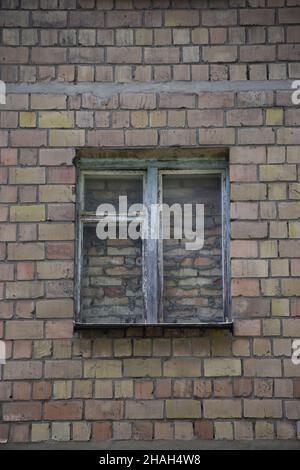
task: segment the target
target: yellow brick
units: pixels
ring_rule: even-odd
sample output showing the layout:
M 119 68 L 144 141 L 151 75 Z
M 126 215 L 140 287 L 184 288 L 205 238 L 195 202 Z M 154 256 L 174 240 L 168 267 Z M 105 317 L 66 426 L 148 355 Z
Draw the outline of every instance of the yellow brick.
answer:
M 289 186 L 289 198 L 292 199 L 300 199 L 300 183 L 290 183 Z
M 73 187 L 70 185 L 61 185 L 58 184 L 54 185 L 43 185 L 39 187 L 39 202 L 73 202 L 75 197 L 73 191 Z
M 161 359 L 124 359 L 124 375 L 130 377 L 136 377 L 155 376 L 153 377 L 161 376 Z
M 50 111 L 48 112 L 39 112 L 39 128 L 74 128 L 74 113 L 69 111 Z
M 236 399 L 215 399 L 213 400 L 209 399 L 207 400 L 203 400 L 204 410 L 204 417 L 207 418 L 237 418 L 241 417 L 242 413 L 241 401 Z
M 31 440 L 34 442 L 48 441 L 49 439 L 49 430 L 50 424 L 46 423 L 33 423 L 32 426 L 32 431 Z
M 63 340 L 57 340 L 53 341 L 53 358 L 57 358 L 61 359 L 66 358 L 64 359 L 71 358 L 71 354 L 72 344 L 70 340 L 66 340 L 62 339 Z
M 84 364 L 84 377 L 93 378 L 100 378 L 121 377 L 122 375 L 122 364 L 120 360 L 106 360 L 100 359 L 98 360 L 87 360 Z
M 220 376 L 237 376 L 241 375 L 241 361 L 238 359 L 233 359 L 208 359 L 204 360 L 204 375 L 209 377 Z
M 180 399 L 176 400 L 166 400 L 166 412 L 167 418 L 201 418 L 201 409 L 199 400 L 185 399 Z
M 133 395 L 133 381 L 131 380 L 123 380 L 119 381 L 116 381 L 115 384 L 115 397 L 118 398 L 123 398 L 132 397 Z
M 269 184 L 269 199 L 275 201 L 283 199 L 283 200 L 286 199 L 286 183 L 273 183 Z
M 60 146 L 64 147 L 85 146 L 85 130 L 50 130 L 50 146 L 55 146 L 53 147 Z
M 282 282 L 282 292 L 283 296 L 299 296 L 300 294 L 300 279 L 283 279 Z
M 275 277 L 277 276 L 279 277 L 284 276 L 288 276 L 289 274 L 289 261 L 286 259 L 273 259 L 275 260 L 271 260 L 271 275 Z
M 279 280 L 277 279 L 264 279 L 262 280 L 261 281 L 261 289 L 263 296 L 276 296 L 280 295 L 280 289 Z
M 272 299 L 272 315 L 277 316 L 289 316 L 289 300 L 287 299 Z
M 74 313 L 73 299 L 47 299 L 41 300 L 36 302 L 36 316 L 39 318 L 64 317 L 62 318 L 68 317 L 72 317 Z
M 175 421 L 175 439 L 184 440 L 192 440 L 193 438 L 193 424 L 189 422 L 187 422 Z
M 289 224 L 289 237 L 292 238 L 300 238 L 300 222 L 292 221 L 290 221 Z
M 230 422 L 215 422 L 215 439 L 222 440 L 232 440 L 233 438 L 233 430 L 232 423 Z
M 154 111 L 150 113 L 150 126 L 153 127 L 165 127 L 166 125 L 167 113 L 164 111 Z
M 52 341 L 46 340 L 42 340 L 40 341 L 35 341 L 34 344 L 34 358 L 37 358 L 50 357 L 52 352 Z
M 53 389 L 53 393 L 54 399 L 66 399 L 71 398 L 72 392 L 72 382 L 70 381 L 55 381 L 54 384 Z
M 92 392 L 93 384 L 92 380 L 77 380 L 75 381 L 74 382 L 74 397 L 77 398 L 91 398 L 92 396 Z
M 24 222 L 45 221 L 45 207 L 43 204 L 39 205 L 35 205 L 13 206 L 11 206 L 10 211 L 10 220 L 13 222 Z
M 39 240 L 74 240 L 74 224 L 70 223 L 66 223 L 58 224 L 50 223 L 52 224 L 39 224 Z
M 152 31 L 148 29 L 143 29 L 141 28 L 136 30 L 136 44 L 139 45 L 148 45 L 152 44 Z
M 268 262 L 265 260 L 232 260 L 232 271 L 233 277 L 268 277 Z
M 36 114 L 33 112 L 21 112 L 20 115 L 20 127 L 27 128 L 32 128 L 36 127 Z
M 9 175 L 9 182 L 12 184 L 22 184 L 20 185 L 29 184 L 45 184 L 45 172 L 44 168 L 40 168 L 34 167 L 36 168 L 29 167 L 31 168 L 11 168 Z
M 117 357 L 126 356 L 130 356 L 132 352 L 132 350 L 131 339 L 116 339 L 114 342 L 114 355 Z
M 276 257 L 278 256 L 278 252 L 277 241 L 275 240 L 268 240 L 266 241 L 262 241 L 260 244 L 260 256 L 263 258 L 271 258 Z
M 185 111 L 169 111 L 168 116 L 168 125 L 172 127 L 184 127 L 185 125 Z
M 263 338 L 255 338 L 253 341 L 253 352 L 255 356 L 270 356 L 271 354 L 271 343 L 269 339 Z
M 148 340 L 144 338 L 140 339 L 135 339 L 134 342 L 134 355 L 137 356 L 151 356 L 151 344 L 152 346 L 151 340 Z
M 260 165 L 260 181 L 292 181 L 297 179 L 297 174 L 296 165 L 289 164 L 281 165 L 273 165 L 270 164 L 266 165 Z
M 44 261 L 42 262 L 38 262 L 36 270 L 38 279 L 56 279 L 69 278 L 73 278 L 73 262 L 63 261 Z
M 280 335 L 280 320 L 278 319 L 267 319 L 263 320 L 263 334 L 267 336 L 276 336 Z
M 145 111 L 135 111 L 131 113 L 131 123 L 133 127 L 138 128 L 144 128 L 148 126 L 148 113 Z
M 255 423 L 255 433 L 256 439 L 273 439 L 274 437 L 274 426 L 272 423 L 268 422 L 259 421 Z
M 174 358 L 164 362 L 164 376 L 169 377 L 199 377 L 201 374 L 201 363 L 199 358 Z
M 283 109 L 273 108 L 269 108 L 271 109 L 267 109 L 266 114 L 266 124 L 269 125 L 281 125 L 283 122 Z

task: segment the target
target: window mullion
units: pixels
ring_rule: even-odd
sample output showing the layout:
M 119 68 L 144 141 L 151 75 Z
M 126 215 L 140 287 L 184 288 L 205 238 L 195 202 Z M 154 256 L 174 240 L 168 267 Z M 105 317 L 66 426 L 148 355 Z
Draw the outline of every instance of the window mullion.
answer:
M 154 324 L 157 323 L 158 313 L 158 260 L 157 237 L 153 237 L 153 234 L 158 234 L 158 219 L 155 212 L 151 208 L 158 203 L 158 169 L 154 167 L 149 167 L 147 173 L 144 191 L 144 204 L 146 205 L 148 212 L 148 225 L 147 236 L 145 237 L 143 249 L 144 266 L 143 279 L 143 287 L 145 299 L 146 315 L 146 322 Z

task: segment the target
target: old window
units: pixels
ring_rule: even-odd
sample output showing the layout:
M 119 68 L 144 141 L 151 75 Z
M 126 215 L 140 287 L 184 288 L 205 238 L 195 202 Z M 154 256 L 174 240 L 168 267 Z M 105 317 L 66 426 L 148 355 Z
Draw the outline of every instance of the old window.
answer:
M 119 158 L 106 152 L 105 158 L 79 158 L 77 162 L 78 170 L 77 209 L 77 324 L 84 325 L 160 324 L 225 324 L 229 322 L 228 208 L 229 200 L 226 157 L 220 156 L 189 157 L 187 150 L 185 158 L 154 157 L 144 158 Z

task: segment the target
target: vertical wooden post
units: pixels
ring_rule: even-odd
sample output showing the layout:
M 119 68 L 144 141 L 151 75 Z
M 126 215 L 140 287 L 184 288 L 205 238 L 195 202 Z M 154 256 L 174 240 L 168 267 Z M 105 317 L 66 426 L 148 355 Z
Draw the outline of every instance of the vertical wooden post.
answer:
M 157 323 L 158 304 L 158 252 L 157 248 L 158 244 L 158 219 L 156 210 L 151 212 L 151 206 L 155 204 L 157 208 L 158 200 L 158 169 L 154 167 L 148 167 L 144 192 L 144 202 L 148 210 L 148 219 L 147 236 L 144 242 L 144 265 L 143 288 L 145 298 L 146 318 L 146 323 L 155 324 Z

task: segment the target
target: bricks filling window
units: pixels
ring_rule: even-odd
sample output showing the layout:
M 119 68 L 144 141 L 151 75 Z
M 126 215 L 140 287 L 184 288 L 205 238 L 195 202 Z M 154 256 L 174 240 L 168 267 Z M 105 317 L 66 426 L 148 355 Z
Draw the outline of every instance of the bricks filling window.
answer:
M 225 325 L 230 322 L 229 273 L 228 257 L 229 243 L 228 219 L 229 195 L 226 159 L 146 159 L 133 158 L 130 164 L 126 159 L 83 159 L 78 160 L 77 216 L 77 324 L 85 326 L 100 325 L 158 324 L 183 325 L 220 324 Z

